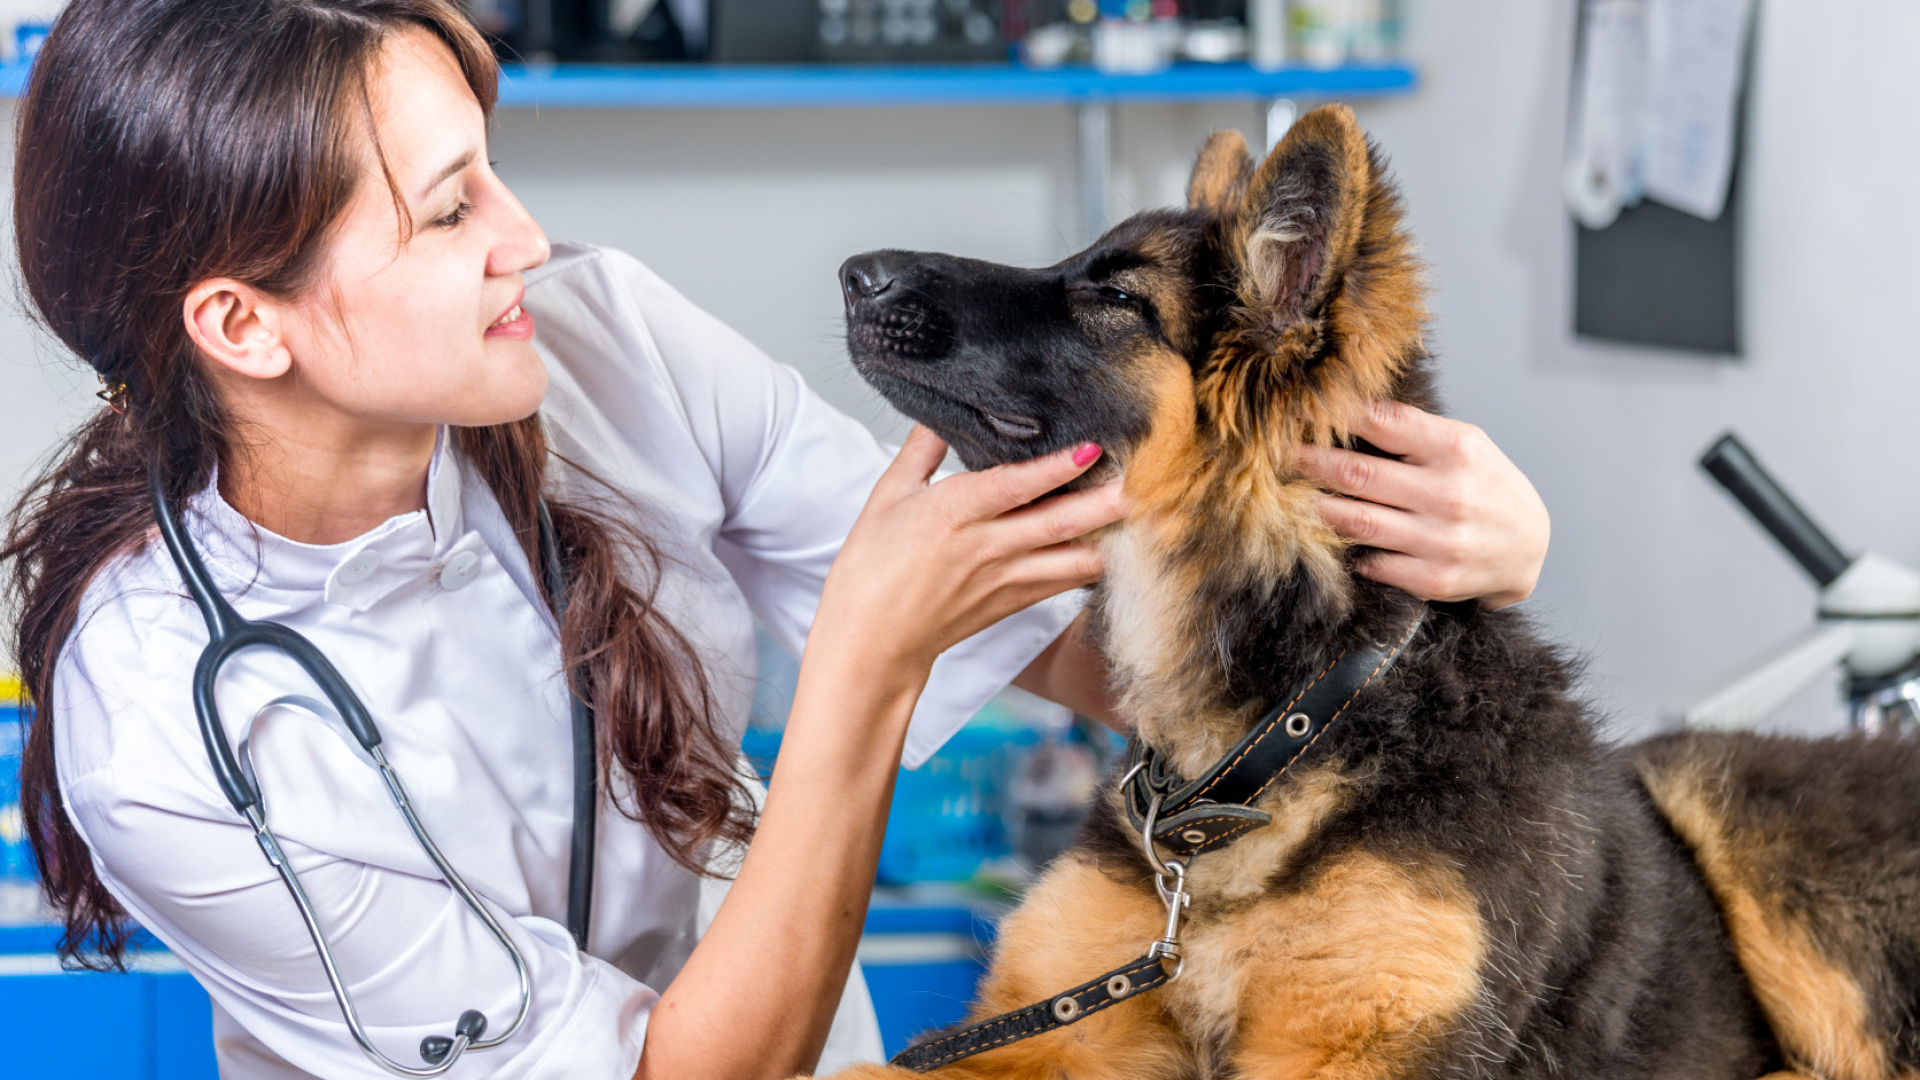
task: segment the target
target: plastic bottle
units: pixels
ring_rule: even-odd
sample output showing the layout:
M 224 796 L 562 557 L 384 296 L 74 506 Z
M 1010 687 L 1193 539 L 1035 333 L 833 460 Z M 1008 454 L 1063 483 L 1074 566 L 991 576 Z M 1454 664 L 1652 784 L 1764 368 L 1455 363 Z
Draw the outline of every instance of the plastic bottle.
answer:
M 1295 47 L 1300 60 L 1307 67 L 1324 70 L 1338 67 L 1348 61 L 1352 29 L 1360 0 L 1294 0 L 1292 7 L 1292 28 Z
M 1349 35 L 1349 60 L 1362 63 L 1383 63 L 1393 60 L 1399 53 L 1401 21 L 1398 0 L 1354 0 Z
M 29 851 L 25 842 L 18 778 L 21 762 L 20 728 L 12 710 L 0 710 L 0 926 L 17 925 L 40 921 L 43 916 Z
M 1247 0 L 1248 42 L 1248 55 L 1251 65 L 1258 70 L 1269 71 L 1277 70 L 1285 66 L 1289 57 L 1289 32 L 1286 0 Z

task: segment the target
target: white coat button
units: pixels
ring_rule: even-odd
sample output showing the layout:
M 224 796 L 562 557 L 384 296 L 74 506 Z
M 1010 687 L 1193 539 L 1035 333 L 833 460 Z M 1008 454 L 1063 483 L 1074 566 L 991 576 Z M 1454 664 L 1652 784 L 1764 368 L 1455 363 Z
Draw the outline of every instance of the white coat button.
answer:
M 344 562 L 336 572 L 335 579 L 340 585 L 353 586 L 363 582 L 375 572 L 382 562 L 381 553 L 375 549 L 369 548 L 362 550 Z
M 441 586 L 450 591 L 459 590 L 471 582 L 478 571 L 481 561 L 479 556 L 471 551 L 461 551 L 450 558 L 441 571 L 438 579 Z

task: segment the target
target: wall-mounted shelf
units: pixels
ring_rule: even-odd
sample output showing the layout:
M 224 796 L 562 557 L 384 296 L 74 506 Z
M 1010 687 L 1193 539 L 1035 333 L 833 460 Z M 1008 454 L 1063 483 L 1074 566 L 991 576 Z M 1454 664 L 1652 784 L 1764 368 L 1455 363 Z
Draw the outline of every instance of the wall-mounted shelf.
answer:
M 508 107 L 677 109 L 682 108 L 756 108 L 1118 104 L 1129 103 L 1301 97 L 1375 97 L 1409 93 L 1418 82 L 1414 70 L 1402 65 L 1358 65 L 1326 70 L 1292 68 L 1266 72 L 1241 64 L 1182 64 L 1152 75 L 1115 75 L 1084 68 L 1031 70 L 1011 65 L 569 65 L 507 65 L 503 71 L 501 105 Z M 0 63 L 0 97 L 18 97 L 25 89 L 28 64 Z
M 1153 75 L 1114 75 L 1083 68 L 1036 71 L 1012 65 L 891 66 L 765 65 L 614 66 L 610 65 L 507 66 L 503 74 L 501 104 L 507 107 L 597 108 L 772 108 L 1109 104 L 1293 97 L 1360 97 L 1409 93 L 1417 81 L 1412 69 L 1400 65 L 1356 66 L 1327 70 L 1289 69 L 1264 73 L 1244 64 L 1183 64 Z
M 1410 93 L 1418 83 L 1415 71 L 1404 64 L 1356 65 L 1327 70 L 1298 68 L 1262 72 L 1247 64 L 1188 64 L 1151 74 L 1119 75 L 1083 68 L 1032 70 L 1009 64 L 880 66 L 876 65 L 508 65 L 503 72 L 500 103 L 507 108 L 604 109 L 723 109 L 1061 105 L 1075 108 L 1084 231 L 1093 236 L 1104 230 L 1110 196 L 1112 107 L 1132 103 L 1250 100 L 1267 103 L 1267 143 L 1275 141 L 1298 112 L 1291 99 L 1384 97 Z
M 1414 69 L 1401 64 L 1355 65 L 1326 70 L 1298 68 L 1262 72 L 1246 64 L 1184 64 L 1154 74 L 1118 75 L 1081 67 L 1034 71 L 1011 64 L 937 65 L 505 65 L 499 102 L 505 108 L 602 109 L 732 109 L 1035 105 L 1071 106 L 1077 111 L 1077 141 L 1085 232 L 1095 236 L 1105 228 L 1111 166 L 1111 118 L 1113 106 L 1134 103 L 1247 100 L 1267 103 L 1267 141 L 1270 146 L 1297 115 L 1292 99 L 1389 97 L 1411 93 L 1418 81 Z M 0 97 L 17 97 L 26 87 L 28 64 L 0 64 Z

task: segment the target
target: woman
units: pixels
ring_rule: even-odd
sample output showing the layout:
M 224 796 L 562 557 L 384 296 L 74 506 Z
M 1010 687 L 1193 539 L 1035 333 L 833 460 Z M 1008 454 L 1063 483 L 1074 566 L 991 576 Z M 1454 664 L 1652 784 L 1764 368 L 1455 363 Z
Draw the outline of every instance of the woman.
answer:
M 929 482 L 945 448 L 917 430 L 890 465 L 868 435 L 628 258 L 590 248 L 549 246 L 484 158 L 495 67 L 451 0 L 73 0 L 41 52 L 19 123 L 14 219 L 23 278 L 38 315 L 105 382 L 108 405 L 18 507 L 11 535 L 16 653 L 37 711 L 23 773 L 23 800 L 47 892 L 66 918 L 68 955 L 117 962 L 129 916 L 163 939 L 211 992 L 224 1077 L 382 1075 L 354 1040 L 281 881 L 216 783 L 189 704 L 190 675 L 209 633 L 154 531 L 148 469 L 226 598 L 245 616 L 293 626 L 331 657 L 370 709 L 423 822 L 525 959 L 532 1004 L 513 1037 L 458 1067 L 512 1076 L 786 1076 L 815 1063 L 849 974 L 898 759 L 920 760 L 1008 679 L 1097 716 L 1107 712 L 1095 659 L 1080 645 L 1073 605 L 1040 602 L 1098 578 L 1098 553 L 1073 541 L 1123 513 L 1112 485 L 1026 506 L 1091 466 L 1099 448 L 1082 446 L 1021 466 Z M 247 738 L 272 827 L 310 897 L 375 1049 L 418 1068 L 413 1048 L 473 1008 L 501 1035 L 520 1006 L 513 966 L 427 860 L 354 750 L 291 695 L 315 692 L 282 655 L 251 650 L 229 660 L 214 689 L 230 742 Z M 1382 501 L 1330 503 L 1329 514 L 1395 552 L 1370 569 L 1433 595 L 1523 597 L 1544 553 L 1544 517 L 1524 480 L 1471 428 L 1394 413 L 1370 437 L 1408 459 L 1369 467 L 1335 451 L 1320 461 L 1331 487 Z M 750 611 L 805 656 L 780 762 L 758 819 L 734 765 L 752 676 Z M 583 949 L 567 933 L 570 687 L 600 718 L 596 912 Z M 565 565 L 565 589 L 549 594 L 539 538 L 543 496 Z M 732 871 L 726 899 L 703 927 L 701 879 Z M 1499 547 L 1459 547 L 1478 530 L 1504 532 Z

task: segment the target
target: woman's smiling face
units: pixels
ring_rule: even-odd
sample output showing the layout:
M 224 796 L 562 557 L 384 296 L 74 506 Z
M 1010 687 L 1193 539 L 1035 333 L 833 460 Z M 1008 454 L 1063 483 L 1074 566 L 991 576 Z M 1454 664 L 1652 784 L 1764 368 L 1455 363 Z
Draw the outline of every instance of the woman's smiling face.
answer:
M 487 120 L 450 50 L 424 29 L 394 34 L 369 77 L 376 150 L 369 145 L 358 189 L 329 240 L 317 284 L 285 308 L 281 332 L 303 400 L 350 423 L 489 425 L 521 419 L 537 409 L 547 388 L 546 368 L 533 347 L 534 317 L 518 308 L 524 292 L 521 274 L 545 262 L 550 249 L 542 231 L 493 171 L 487 156 Z

